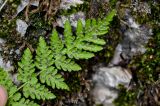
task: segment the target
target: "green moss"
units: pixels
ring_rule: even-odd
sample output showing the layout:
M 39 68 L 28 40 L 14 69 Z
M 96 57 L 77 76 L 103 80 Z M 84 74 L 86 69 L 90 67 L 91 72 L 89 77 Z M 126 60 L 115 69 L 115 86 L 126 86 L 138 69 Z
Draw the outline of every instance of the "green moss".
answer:
M 120 91 L 120 92 L 119 96 L 120 95 L 114 102 L 115 106 L 136 106 L 135 100 L 136 98 L 136 93 L 134 91 L 128 90 L 123 86 L 121 84 L 119 87 Z
M 15 32 L 16 25 L 16 21 L 15 23 L 16 19 L 14 18 L 15 12 L 16 14 L 16 9 L 20 2 L 20 0 L 15 0 L 17 1 L 13 0 L 9 0 L 8 2 L 2 10 L 1 12 L 0 23 L 1 23 L 0 26 L 1 30 L 0 28 L 0 37 L 5 37 L 9 36 L 13 34 L 15 34 L 16 30 Z

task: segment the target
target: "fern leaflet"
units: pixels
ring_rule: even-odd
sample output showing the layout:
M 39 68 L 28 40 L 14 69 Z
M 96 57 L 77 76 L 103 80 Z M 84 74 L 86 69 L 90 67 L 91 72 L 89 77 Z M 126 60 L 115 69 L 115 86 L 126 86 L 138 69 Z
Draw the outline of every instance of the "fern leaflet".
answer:
M 42 37 L 40 37 L 39 42 L 39 44 L 37 48 L 36 62 L 35 63 L 37 67 L 41 70 L 40 75 L 40 79 L 42 83 L 45 83 L 45 81 L 48 86 L 52 86 L 52 88 L 65 89 L 69 89 L 67 85 L 64 81 L 64 80 L 60 74 L 57 74 L 57 70 L 55 68 L 54 70 L 53 63 L 54 63 L 53 59 L 53 55 L 51 51 L 47 45 L 45 41 Z
M 52 34 L 50 39 L 51 39 L 50 47 L 54 55 L 55 63 L 57 69 L 63 69 L 65 71 L 76 71 L 81 70 L 81 67 L 77 64 L 71 59 L 66 59 L 68 58 L 64 55 L 62 49 L 63 51 L 64 46 L 61 39 L 58 37 L 58 35 L 57 31 L 54 30 Z
M 24 52 L 24 53 L 22 57 L 21 62 L 18 63 L 19 67 L 18 71 L 19 71 L 18 75 L 18 79 L 24 83 L 23 92 L 24 95 L 27 99 L 29 96 L 33 99 L 44 99 L 42 100 L 47 99 L 51 99 L 55 98 L 55 95 L 53 93 L 49 92 L 47 88 L 45 88 L 45 86 L 40 84 L 39 82 L 38 84 L 38 81 L 36 73 L 34 72 L 35 70 L 35 64 L 33 62 L 32 55 L 29 49 L 27 48 Z

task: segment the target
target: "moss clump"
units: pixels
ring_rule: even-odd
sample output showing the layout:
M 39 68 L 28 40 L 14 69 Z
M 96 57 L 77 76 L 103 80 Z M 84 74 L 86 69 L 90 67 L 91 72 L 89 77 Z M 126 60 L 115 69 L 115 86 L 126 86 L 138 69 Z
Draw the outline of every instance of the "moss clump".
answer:
M 17 19 L 14 19 L 14 16 L 16 12 L 17 6 L 19 5 L 20 1 L 21 0 L 9 0 L 7 3 L 0 12 L 1 16 L 0 17 L 0 24 L 1 22 L 0 26 L 1 30 L 0 28 L 0 37 L 6 37 L 12 34 L 15 34 L 16 23 L 15 20 Z

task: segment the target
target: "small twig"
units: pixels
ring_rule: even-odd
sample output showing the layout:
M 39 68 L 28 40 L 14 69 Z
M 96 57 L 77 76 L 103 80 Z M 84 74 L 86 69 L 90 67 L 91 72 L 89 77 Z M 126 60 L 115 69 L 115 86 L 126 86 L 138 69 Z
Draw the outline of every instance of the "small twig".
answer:
M 5 0 L 5 1 L 0 8 L 0 13 L 1 11 L 8 1 L 9 0 Z

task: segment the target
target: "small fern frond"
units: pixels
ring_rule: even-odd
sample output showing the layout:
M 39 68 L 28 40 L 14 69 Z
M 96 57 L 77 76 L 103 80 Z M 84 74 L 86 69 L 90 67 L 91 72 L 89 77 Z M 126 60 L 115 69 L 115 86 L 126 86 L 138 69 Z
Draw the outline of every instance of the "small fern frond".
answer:
M 97 52 L 103 49 L 103 46 L 106 42 L 102 39 L 102 35 L 106 34 L 108 31 L 110 22 L 112 21 L 113 17 L 116 13 L 115 9 L 111 13 L 109 13 L 107 17 L 103 19 L 88 19 L 85 24 L 84 26 L 81 21 L 80 19 L 77 24 L 77 28 L 75 33 L 73 33 L 71 25 L 69 21 L 66 21 L 64 27 L 64 39 L 62 40 L 59 36 L 56 30 L 53 30 L 50 40 L 51 40 L 50 45 L 48 46 L 44 39 L 45 38 L 40 37 L 34 60 L 33 59 L 31 51 L 27 48 L 24 52 L 24 53 L 20 62 L 18 62 L 18 74 L 17 78 L 20 82 L 20 86 L 18 89 L 17 87 L 12 81 L 8 73 L 2 69 L 0 69 L 0 85 L 4 86 L 6 88 L 9 95 L 8 105 L 11 106 L 37 106 L 39 105 L 25 98 L 36 99 L 40 100 L 53 99 L 57 97 L 47 89 L 44 84 L 45 84 L 53 88 L 54 89 L 62 89 L 69 90 L 69 88 L 65 82 L 64 79 L 61 74 L 58 74 L 58 70 L 62 70 L 71 72 L 72 71 L 76 71 L 81 70 L 81 67 L 73 60 L 78 59 L 88 59 L 93 57 L 94 56 L 94 52 Z M 23 93 L 23 97 L 22 98 L 21 92 Z M 35 69 L 37 69 L 37 73 L 36 74 Z M 41 83 L 37 82 L 40 80 Z
M 61 75 L 57 73 L 57 70 L 52 67 L 48 68 L 49 69 L 45 72 L 42 72 L 40 76 L 40 79 L 42 83 L 45 83 L 45 81 L 48 86 L 52 86 L 53 89 L 57 88 L 58 89 L 64 89 L 69 90 L 69 89 L 68 85 L 64 82 L 64 77 L 63 79 Z
M 55 29 L 52 33 L 50 40 L 51 40 L 50 47 L 53 53 L 55 61 L 55 65 L 57 69 L 63 69 L 65 71 L 76 71 L 81 70 L 81 67 L 71 59 L 67 59 L 65 55 L 63 54 L 65 54 L 63 48 L 64 50 L 64 44 L 63 44 L 61 39 L 60 39 L 56 30 Z
M 24 52 L 23 56 L 22 57 L 21 62 L 18 62 L 18 67 L 19 65 L 18 72 L 18 80 L 24 83 L 28 81 L 31 81 L 29 80 L 33 77 L 36 77 L 35 70 L 35 66 L 33 62 L 31 51 L 27 48 Z

